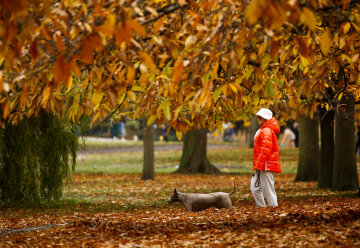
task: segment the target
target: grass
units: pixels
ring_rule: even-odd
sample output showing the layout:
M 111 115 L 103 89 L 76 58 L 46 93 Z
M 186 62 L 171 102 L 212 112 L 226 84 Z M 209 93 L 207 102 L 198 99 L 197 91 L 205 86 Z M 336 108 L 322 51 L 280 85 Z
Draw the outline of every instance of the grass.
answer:
M 78 155 L 77 164 L 75 171 L 75 173 L 141 173 L 143 164 L 143 152 L 128 152 L 126 153 L 109 153 L 103 154 L 99 153 L 95 154 L 85 153 Z M 251 173 L 252 169 L 252 149 L 241 147 L 208 149 L 207 155 L 209 160 L 223 172 L 226 173 Z M 179 150 L 167 151 L 155 151 L 155 173 L 170 173 L 175 171 L 180 161 L 182 151 Z M 286 149 L 280 148 L 280 160 L 282 167 L 284 173 L 295 173 L 297 167 L 298 149 Z

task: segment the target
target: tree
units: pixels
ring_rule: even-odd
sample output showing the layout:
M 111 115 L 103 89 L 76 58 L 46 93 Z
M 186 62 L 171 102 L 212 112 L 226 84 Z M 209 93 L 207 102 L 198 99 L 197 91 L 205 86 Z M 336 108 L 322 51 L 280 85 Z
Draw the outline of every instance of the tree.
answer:
M 143 170 L 141 179 L 143 180 L 154 179 L 154 136 L 153 125 L 151 124 L 149 125 L 144 125 L 143 130 L 143 139 L 144 155 Z
M 47 200 L 57 200 L 61 197 L 64 180 L 68 178 L 71 163 L 75 166 L 76 152 L 78 141 L 76 127 L 67 120 L 59 121 L 59 117 L 41 112 L 37 117 L 25 118 L 16 126 L 7 123 L 4 129 L 0 129 L 0 199 L 4 202 L 37 202 Z
M 354 116 L 355 104 L 353 95 L 349 95 L 344 97 L 342 101 L 343 105 L 336 110 L 335 119 L 335 141 L 334 162 L 334 166 L 332 190 L 342 191 L 340 190 L 356 190 L 359 186 L 356 163 L 355 144 L 355 137 Z
M 297 174 L 295 180 L 296 181 L 317 181 L 318 177 L 319 157 L 319 142 L 318 121 L 309 117 L 305 116 L 300 116 L 299 123 L 300 135 L 299 140 L 299 157 Z
M 318 188 L 328 189 L 332 187 L 333 176 L 334 162 L 334 127 L 335 125 L 334 120 L 335 112 L 334 110 L 328 111 L 324 108 L 321 108 L 319 112 L 320 112 L 320 123 L 321 139 L 320 158 L 318 178 Z
M 156 121 L 159 126 L 166 121 L 176 130 L 179 138 L 188 130 L 195 128 L 221 128 L 222 121 L 229 121 L 239 108 L 245 113 L 252 114 L 260 107 L 268 107 L 281 103 L 301 114 L 313 116 L 327 89 L 335 90 L 335 98 L 339 100 L 348 93 L 352 93 L 358 102 L 360 94 L 359 75 L 359 36 L 360 16 L 358 12 L 360 5 L 359 1 L 337 0 L 316 2 L 308 0 L 294 1 L 276 0 L 231 1 L 122 1 L 122 5 L 111 0 L 101 1 L 25 1 L 8 1 L 0 6 L 1 35 L 0 54 L 1 74 L 0 84 L 1 104 L 4 110 L 0 124 L 4 127 L 6 123 L 18 124 L 24 117 L 34 116 L 41 110 L 63 117 L 68 116 L 74 123 L 83 116 L 92 115 L 92 122 L 119 113 L 136 118 L 146 117 L 150 123 Z M 327 80 L 337 77 L 341 80 Z
M 186 173 L 220 173 L 220 170 L 218 169 L 208 161 L 206 154 L 207 152 L 206 148 L 207 146 L 207 129 L 203 128 L 198 130 L 196 129 L 189 130 L 186 134 L 184 138 L 183 149 L 179 167 L 177 172 Z

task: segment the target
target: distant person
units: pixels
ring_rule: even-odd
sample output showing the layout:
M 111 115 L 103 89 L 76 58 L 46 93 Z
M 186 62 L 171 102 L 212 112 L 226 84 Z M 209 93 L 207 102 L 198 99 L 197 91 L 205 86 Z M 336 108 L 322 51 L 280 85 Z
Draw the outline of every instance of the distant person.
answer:
M 253 167 L 254 173 L 251 182 L 250 188 L 254 196 L 257 207 L 266 207 L 265 198 L 269 207 L 274 207 L 278 206 L 277 197 L 274 185 L 274 177 L 273 173 L 281 173 L 281 168 L 279 160 L 279 152 L 277 139 L 277 135 L 280 131 L 280 128 L 270 109 L 263 108 L 258 111 L 256 115 L 258 124 L 262 127 L 256 132 L 254 139 L 253 160 Z
M 284 146 L 290 148 L 294 148 L 296 147 L 295 143 L 296 137 L 295 133 L 288 127 L 286 127 L 284 131 L 284 133 L 283 138 L 281 142 L 281 146 Z
M 121 140 L 124 141 L 125 141 L 126 132 L 125 125 L 125 120 L 122 120 L 120 123 L 120 132 Z
M 234 131 L 232 124 L 232 123 L 225 124 L 224 122 L 223 127 L 225 131 L 224 132 L 223 141 L 230 142 L 232 142 L 233 141 Z
M 295 135 L 295 147 L 299 147 L 299 131 L 298 126 L 299 126 L 297 122 L 294 122 L 292 128 L 292 130 Z

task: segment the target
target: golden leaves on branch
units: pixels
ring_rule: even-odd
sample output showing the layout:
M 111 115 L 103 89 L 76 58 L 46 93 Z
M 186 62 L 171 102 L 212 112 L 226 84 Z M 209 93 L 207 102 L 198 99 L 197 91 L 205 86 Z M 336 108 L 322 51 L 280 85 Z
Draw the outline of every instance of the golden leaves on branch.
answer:
M 153 60 L 150 56 L 150 55 L 145 52 L 140 52 L 141 57 L 143 58 L 146 65 L 150 70 L 151 72 L 155 72 L 157 69 L 157 67 Z
M 63 83 L 66 85 L 68 85 L 68 83 L 70 75 L 70 68 L 68 62 L 67 64 L 63 55 L 60 55 L 57 59 L 55 64 L 54 71 L 54 81 L 58 84 Z
M 79 56 L 82 62 L 83 62 L 86 64 L 92 64 L 93 62 L 93 53 L 96 51 L 101 51 L 103 48 L 102 40 L 98 34 L 92 34 L 82 40 L 81 44 L 81 48 Z
M 138 22 L 134 19 L 128 19 L 124 21 L 120 23 L 119 23 L 115 31 L 115 38 L 117 45 L 121 45 L 122 41 L 127 43 L 131 41 L 130 40 L 132 36 L 132 31 L 136 32 L 140 37 L 142 37 L 146 36 L 146 32 L 144 26 L 143 26 Z
M 317 23 L 316 18 L 312 10 L 306 7 L 302 9 L 300 16 L 300 22 L 304 23 L 305 25 L 309 27 L 310 30 L 314 31 L 316 27 Z
M 281 27 L 287 20 L 287 16 L 285 8 L 281 4 L 276 1 L 270 0 L 265 1 L 259 0 L 252 0 L 250 4 L 246 7 L 245 12 L 245 16 L 249 23 L 251 25 L 255 24 L 259 18 L 265 18 L 267 21 L 267 28 L 271 30 L 272 29 L 277 29 Z
M 325 56 L 329 54 L 328 53 L 332 44 L 332 39 L 329 31 L 327 29 L 322 35 L 320 38 L 320 47 L 322 52 Z

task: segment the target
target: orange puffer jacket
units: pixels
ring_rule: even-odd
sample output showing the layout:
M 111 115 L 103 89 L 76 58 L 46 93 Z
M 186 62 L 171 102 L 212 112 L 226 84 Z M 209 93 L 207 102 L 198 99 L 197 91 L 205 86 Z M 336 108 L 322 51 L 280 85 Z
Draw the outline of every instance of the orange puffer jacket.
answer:
M 253 170 L 270 171 L 277 173 L 281 173 L 281 168 L 279 160 L 279 152 L 277 139 L 276 135 L 280 132 L 280 128 L 275 118 L 273 118 L 268 120 L 263 124 L 261 128 L 257 133 L 254 139 L 253 162 Z

